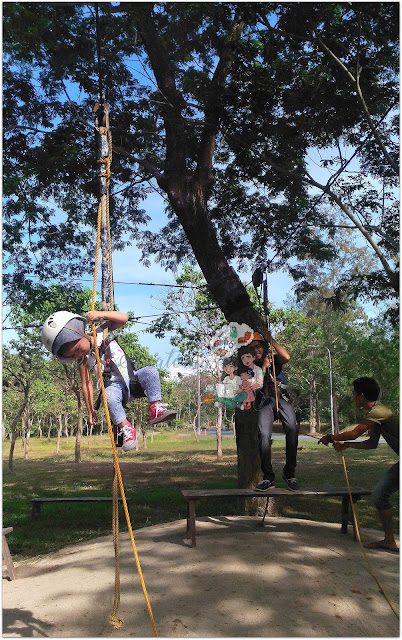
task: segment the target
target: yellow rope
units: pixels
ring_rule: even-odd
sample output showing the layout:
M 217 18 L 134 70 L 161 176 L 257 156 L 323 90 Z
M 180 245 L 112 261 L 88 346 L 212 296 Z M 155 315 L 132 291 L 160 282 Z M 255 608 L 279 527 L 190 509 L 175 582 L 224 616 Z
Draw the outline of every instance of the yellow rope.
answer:
M 93 311 L 95 307 L 96 287 L 98 268 L 99 255 L 100 245 L 101 221 L 101 204 L 100 202 L 98 207 L 97 228 L 96 254 L 95 261 L 94 276 L 92 293 L 91 306 L 91 310 Z
M 353 518 L 356 535 L 358 541 L 362 552 L 368 566 L 369 571 L 372 576 L 377 584 L 381 592 L 384 596 L 393 612 L 399 621 L 399 613 L 396 609 L 394 605 L 385 591 L 378 578 L 371 564 L 365 549 L 363 545 L 361 540 L 360 533 L 357 520 L 355 506 L 352 497 L 350 485 L 346 466 L 345 457 L 343 451 L 341 451 L 342 460 L 349 496 L 350 502 Z
M 121 473 L 118 460 L 116 447 L 106 397 L 106 393 L 102 375 L 100 375 L 100 380 L 104 407 L 110 439 L 111 441 L 115 468 L 117 476 L 127 524 L 132 545 L 135 560 L 148 611 L 155 636 L 158 637 L 158 632 L 153 615 L 151 605 L 148 596 L 145 583 L 143 576 L 137 551 L 131 524 Z M 97 342 L 97 338 L 95 324 L 92 322 L 92 330 L 94 342 L 95 354 L 99 372 L 101 372 L 101 364 Z
M 108 621 L 116 628 L 124 626 L 124 621 L 118 614 L 120 599 L 119 539 L 118 504 L 118 488 L 119 486 L 135 560 L 146 604 L 155 636 L 158 637 L 158 633 L 141 568 L 133 534 L 117 454 L 112 425 L 108 408 L 99 354 L 95 324 L 92 322 L 92 329 L 95 352 L 98 368 L 104 408 L 107 421 L 108 430 L 112 446 L 114 462 L 113 495 L 113 512 L 112 525 L 115 554 L 115 592 L 113 609 Z M 110 306 L 113 310 L 112 252 L 111 247 L 110 221 L 109 214 L 109 198 L 110 166 L 112 157 L 111 140 L 110 132 L 108 130 L 109 152 L 106 162 L 107 170 L 107 182 L 106 215 L 108 239 L 109 276 L 110 298 Z M 93 311 L 95 307 L 96 284 L 99 257 L 101 230 L 101 203 L 99 203 L 98 211 L 96 253 L 91 307 Z

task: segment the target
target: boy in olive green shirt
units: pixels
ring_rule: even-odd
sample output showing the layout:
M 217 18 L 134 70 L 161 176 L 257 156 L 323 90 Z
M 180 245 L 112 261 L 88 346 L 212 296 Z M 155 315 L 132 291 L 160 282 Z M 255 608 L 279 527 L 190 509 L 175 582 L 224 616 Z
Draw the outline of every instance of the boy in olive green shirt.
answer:
M 327 446 L 331 441 L 338 452 L 347 448 L 362 449 L 372 449 L 377 447 L 381 435 L 399 457 L 399 427 L 398 422 L 392 411 L 377 400 L 380 393 L 379 384 L 372 378 L 362 377 L 355 380 L 353 384 L 353 397 L 356 407 L 364 409 L 367 413 L 366 419 L 351 430 L 336 434 L 325 435 L 318 442 Z M 390 500 L 390 496 L 399 490 L 399 460 L 387 472 L 374 488 L 373 496 L 385 534 L 384 540 L 369 543 L 363 546 L 373 549 L 384 549 L 388 551 L 399 552 L 394 536 L 392 522 L 392 514 Z M 368 430 L 369 439 L 358 442 L 348 442 L 359 437 Z

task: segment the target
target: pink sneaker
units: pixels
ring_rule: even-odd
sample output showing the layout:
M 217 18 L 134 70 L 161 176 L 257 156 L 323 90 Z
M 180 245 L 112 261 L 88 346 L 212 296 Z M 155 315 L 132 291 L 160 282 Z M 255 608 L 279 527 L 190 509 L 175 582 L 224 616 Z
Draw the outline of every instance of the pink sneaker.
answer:
M 175 418 L 178 413 L 174 410 L 168 410 L 167 407 L 169 405 L 159 402 L 154 402 L 149 405 L 149 410 L 150 422 L 151 426 L 160 422 L 171 420 Z
M 137 439 L 136 429 L 129 423 L 121 427 L 119 434 L 123 436 L 123 443 L 122 447 L 123 451 L 128 451 L 136 447 L 138 443 L 138 437 Z

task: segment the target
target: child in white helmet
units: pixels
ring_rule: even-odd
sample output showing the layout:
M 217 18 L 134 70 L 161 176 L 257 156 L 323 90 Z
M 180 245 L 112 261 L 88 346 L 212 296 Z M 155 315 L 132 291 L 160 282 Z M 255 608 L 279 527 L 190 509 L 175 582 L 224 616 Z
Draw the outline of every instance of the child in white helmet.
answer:
M 128 320 L 128 315 L 117 311 L 90 311 L 85 314 L 86 318 L 66 311 L 60 311 L 50 315 L 43 325 L 41 337 L 46 348 L 62 363 L 70 362 L 76 359 L 80 373 L 84 399 L 88 412 L 90 424 L 96 424 L 97 418 L 94 408 L 93 388 L 90 371 L 94 371 L 100 390 L 100 378 L 95 355 L 92 335 L 85 334 L 86 323 L 101 319 L 106 321 L 96 328 L 97 346 L 101 347 L 103 340 L 103 329 L 113 331 L 124 326 Z M 124 406 L 131 397 L 130 392 L 129 364 L 123 350 L 113 338 L 109 344 L 109 353 L 113 365 L 106 389 L 106 396 L 110 416 L 113 422 L 118 428 L 118 435 L 123 437 L 123 450 L 127 451 L 137 446 L 137 437 L 136 430 L 127 419 Z M 156 367 L 150 366 L 135 371 L 135 376 L 148 398 L 150 422 L 152 425 L 172 419 L 176 416 L 176 411 L 167 409 L 167 405 L 161 402 L 161 388 L 159 375 Z M 102 371 L 105 366 L 105 355 L 101 355 Z

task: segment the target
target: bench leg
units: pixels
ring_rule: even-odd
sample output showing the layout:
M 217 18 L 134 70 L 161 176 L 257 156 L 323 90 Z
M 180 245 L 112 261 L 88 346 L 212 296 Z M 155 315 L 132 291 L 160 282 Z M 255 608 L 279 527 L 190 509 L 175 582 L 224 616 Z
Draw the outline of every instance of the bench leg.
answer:
M 356 529 L 352 511 L 350 508 L 350 501 L 349 496 L 342 496 L 342 524 L 341 529 L 342 533 L 347 534 L 347 529 L 348 523 L 351 522 L 353 527 L 354 537 L 355 541 L 357 538 Z M 355 505 L 357 501 L 361 499 L 361 496 L 352 496 L 353 505 L 354 503 Z
M 190 522 L 189 507 L 189 503 L 190 502 L 186 501 L 186 515 L 187 519 L 186 528 L 186 538 L 188 538 L 190 537 L 189 533 L 190 529 Z
M 195 516 L 195 500 L 189 500 L 187 506 L 187 537 L 191 539 L 191 546 L 194 547 L 196 546 L 196 539 Z
M 2 538 L 2 554 L 7 567 L 8 573 L 11 580 L 13 580 L 16 578 L 14 566 L 11 555 L 5 535 L 3 535 Z
M 269 497 L 267 497 L 266 500 L 265 508 L 263 516 L 261 523 L 261 526 L 264 527 L 265 519 L 267 514 L 269 501 Z
M 341 531 L 343 534 L 347 534 L 347 529 L 349 518 L 349 497 L 347 494 L 346 496 L 342 496 L 342 505 L 341 526 Z
M 32 517 L 34 518 L 38 518 L 40 517 L 41 507 L 41 503 L 35 502 L 33 502 L 32 505 Z
M 353 517 L 353 512 L 352 515 L 352 522 L 354 535 L 354 539 L 357 540 L 357 534 L 356 530 L 355 521 Z M 355 505 L 357 501 L 361 499 L 361 496 L 352 496 L 353 504 Z

